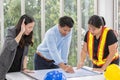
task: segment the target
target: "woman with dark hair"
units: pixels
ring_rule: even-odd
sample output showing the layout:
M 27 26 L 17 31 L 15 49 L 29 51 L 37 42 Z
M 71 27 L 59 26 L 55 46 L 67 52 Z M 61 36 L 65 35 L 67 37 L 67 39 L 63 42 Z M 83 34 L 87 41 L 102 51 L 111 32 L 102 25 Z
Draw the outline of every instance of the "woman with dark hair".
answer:
M 92 15 L 94 16 L 91 16 L 88 22 L 88 29 L 89 29 L 86 34 L 84 39 L 84 43 L 83 48 L 81 52 L 81 58 L 79 64 L 77 66 L 78 69 L 82 67 L 84 63 L 84 61 L 86 57 L 87 53 L 88 53 L 91 60 L 93 64 L 93 70 L 103 72 L 109 64 L 114 64 L 112 63 L 119 65 L 119 58 L 117 48 L 118 43 L 117 45 L 118 39 L 117 41 L 116 35 L 115 35 L 113 30 L 105 26 L 105 22 L 104 18 L 97 15 Z
M 35 23 L 34 19 L 30 16 L 25 14 L 26 15 L 21 16 L 21 17 L 18 22 L 16 26 L 14 28 L 8 29 L 8 33 L 6 37 L 5 41 L 0 57 L 0 80 L 4 80 L 5 78 L 5 74 L 8 72 L 15 72 L 24 71 L 29 72 L 29 70 L 27 68 L 27 59 L 28 49 L 29 45 L 33 45 L 33 40 L 32 42 L 33 36 L 33 30 Z

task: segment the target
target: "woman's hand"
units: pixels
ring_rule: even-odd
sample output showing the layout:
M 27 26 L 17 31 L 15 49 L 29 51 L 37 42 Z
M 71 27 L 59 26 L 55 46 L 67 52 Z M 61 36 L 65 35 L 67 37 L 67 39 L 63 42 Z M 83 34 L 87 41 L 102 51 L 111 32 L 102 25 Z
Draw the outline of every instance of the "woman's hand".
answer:
M 23 19 L 23 21 L 21 25 L 21 33 L 24 33 L 25 31 L 25 19 Z
M 83 67 L 84 63 L 82 62 L 81 62 L 77 64 L 77 69 L 79 69 Z
M 25 20 L 24 18 L 23 21 L 21 25 L 21 30 L 19 34 L 17 35 L 15 39 L 17 43 L 19 43 L 23 34 L 24 34 L 25 30 L 25 22 L 24 24 Z
M 25 69 L 24 67 L 23 72 L 28 73 L 34 73 L 34 71 L 32 70 L 30 70 L 26 68 Z
M 93 71 L 104 72 L 105 69 L 101 68 L 93 68 Z

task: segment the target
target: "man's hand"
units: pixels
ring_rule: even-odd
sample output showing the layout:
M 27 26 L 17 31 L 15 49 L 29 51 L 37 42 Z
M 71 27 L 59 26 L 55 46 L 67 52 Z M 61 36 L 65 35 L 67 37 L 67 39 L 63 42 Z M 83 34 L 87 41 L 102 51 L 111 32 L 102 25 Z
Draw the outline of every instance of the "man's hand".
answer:
M 67 65 L 66 66 L 68 67 L 65 68 L 65 72 L 72 73 L 74 73 L 74 71 L 72 67 L 73 66 Z
M 74 71 L 72 67 L 73 66 L 67 65 L 63 64 L 65 63 L 61 63 L 59 64 L 60 68 L 62 68 L 65 72 L 70 73 L 74 73 Z

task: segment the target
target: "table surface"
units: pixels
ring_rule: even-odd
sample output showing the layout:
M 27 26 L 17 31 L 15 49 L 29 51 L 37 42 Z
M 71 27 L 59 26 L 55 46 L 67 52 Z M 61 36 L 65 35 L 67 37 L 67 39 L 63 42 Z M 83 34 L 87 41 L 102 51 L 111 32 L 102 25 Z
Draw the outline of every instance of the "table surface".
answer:
M 92 68 L 84 66 L 83 68 L 84 68 L 83 70 L 82 69 L 78 70 L 79 71 L 76 70 L 74 74 L 66 73 L 63 71 L 63 72 L 67 78 L 67 80 L 105 80 L 104 76 L 103 75 L 103 74 L 95 72 L 94 72 L 91 70 Z M 43 79 L 47 72 L 54 70 L 62 71 L 62 69 L 50 69 L 46 70 L 36 70 L 35 73 L 28 73 L 18 72 L 8 73 L 6 76 L 7 80 L 43 80 Z M 86 71 L 83 71 L 85 69 L 86 70 L 88 71 L 84 72 Z

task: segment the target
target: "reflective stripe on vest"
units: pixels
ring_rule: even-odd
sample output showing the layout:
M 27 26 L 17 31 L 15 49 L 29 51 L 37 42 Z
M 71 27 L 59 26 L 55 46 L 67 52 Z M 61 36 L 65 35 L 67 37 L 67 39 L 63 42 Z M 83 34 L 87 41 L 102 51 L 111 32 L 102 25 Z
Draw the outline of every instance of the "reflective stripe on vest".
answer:
M 104 49 L 106 41 L 107 34 L 110 29 L 110 28 L 103 27 L 102 31 L 103 30 L 101 37 L 100 36 L 100 41 L 98 47 L 97 54 L 98 60 L 93 59 L 93 55 L 94 45 L 94 36 L 89 32 L 88 31 L 88 35 L 87 38 L 88 36 L 87 41 L 87 45 L 89 56 L 92 61 L 95 65 L 99 66 L 103 65 L 106 61 L 106 59 L 103 59 L 104 53 Z M 117 55 L 118 57 L 118 53 L 115 53 L 115 56 L 112 58 L 115 59 L 116 57 Z

